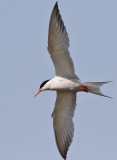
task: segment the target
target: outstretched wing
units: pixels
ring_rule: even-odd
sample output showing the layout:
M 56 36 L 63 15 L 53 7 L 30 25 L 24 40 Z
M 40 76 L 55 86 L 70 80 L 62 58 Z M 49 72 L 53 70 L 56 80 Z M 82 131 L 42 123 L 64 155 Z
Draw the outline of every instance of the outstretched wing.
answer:
M 57 77 L 58 76 L 66 77 L 71 77 L 76 78 L 73 62 L 70 56 L 70 54 L 68 50 L 69 44 L 69 40 L 67 32 L 63 22 L 59 11 L 57 1 L 54 7 L 51 15 L 49 27 L 48 44 L 48 50 L 50 54 L 52 60 L 54 64 Z
M 74 112 L 76 104 L 76 92 L 65 92 L 57 91 L 57 96 L 53 113 L 52 114 L 53 120 L 53 124 L 55 136 L 56 143 L 59 151 L 61 155 L 65 160 L 66 158 L 67 152 L 72 141 L 73 136 L 74 132 L 74 125 L 72 119 L 74 115 Z

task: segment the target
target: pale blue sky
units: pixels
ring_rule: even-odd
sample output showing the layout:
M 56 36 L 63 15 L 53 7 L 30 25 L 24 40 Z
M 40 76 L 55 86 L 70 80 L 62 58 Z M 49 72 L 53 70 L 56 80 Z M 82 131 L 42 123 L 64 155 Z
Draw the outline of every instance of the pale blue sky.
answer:
M 33 96 L 38 89 L 41 83 L 45 80 L 54 77 L 54 68 L 48 53 L 47 50 L 48 28 L 50 16 L 54 5 L 56 1 L 54 0 L 0 0 L 0 160 L 53 160 L 57 159 L 62 160 L 55 143 L 51 115 L 52 110 L 57 93 L 48 91 L 42 93 L 35 98 Z M 84 93 L 78 93 L 77 98 L 77 107 L 74 118 L 75 128 L 75 132 L 73 142 L 68 153 L 68 160 L 117 160 L 117 82 L 117 4 L 117 0 L 68 0 L 58 1 L 60 11 L 68 32 L 70 40 L 70 51 L 75 65 L 76 73 L 83 81 L 104 81 L 113 80 L 113 83 L 106 85 L 102 89 L 104 93 L 114 98 L 113 100 L 95 95 Z

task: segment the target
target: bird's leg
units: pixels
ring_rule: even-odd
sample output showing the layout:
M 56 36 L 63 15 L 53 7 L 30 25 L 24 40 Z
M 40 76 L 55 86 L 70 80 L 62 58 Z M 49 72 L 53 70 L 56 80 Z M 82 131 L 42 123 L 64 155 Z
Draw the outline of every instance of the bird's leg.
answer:
M 83 88 L 81 91 L 88 92 L 88 87 L 84 85 L 79 86 Z

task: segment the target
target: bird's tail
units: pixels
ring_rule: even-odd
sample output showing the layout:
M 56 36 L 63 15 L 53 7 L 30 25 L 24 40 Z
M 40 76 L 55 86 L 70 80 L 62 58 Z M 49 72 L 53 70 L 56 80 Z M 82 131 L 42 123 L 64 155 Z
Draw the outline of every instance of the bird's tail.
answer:
M 83 90 L 83 91 L 88 92 L 102 96 L 106 97 L 110 98 L 112 98 L 108 96 L 103 94 L 100 89 L 101 86 L 107 83 L 111 82 L 113 81 L 109 81 L 105 82 L 82 82 L 81 88 L 82 86 Z

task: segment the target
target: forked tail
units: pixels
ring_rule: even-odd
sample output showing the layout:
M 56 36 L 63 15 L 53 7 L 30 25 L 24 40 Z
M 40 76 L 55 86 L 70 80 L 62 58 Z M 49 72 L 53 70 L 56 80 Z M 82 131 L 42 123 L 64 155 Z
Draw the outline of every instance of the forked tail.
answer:
M 103 94 L 100 89 L 100 88 L 102 85 L 113 81 L 108 81 L 106 82 L 82 82 L 81 88 L 82 86 L 83 90 L 83 91 L 88 92 L 102 96 L 110 98 L 112 98 L 108 96 Z

